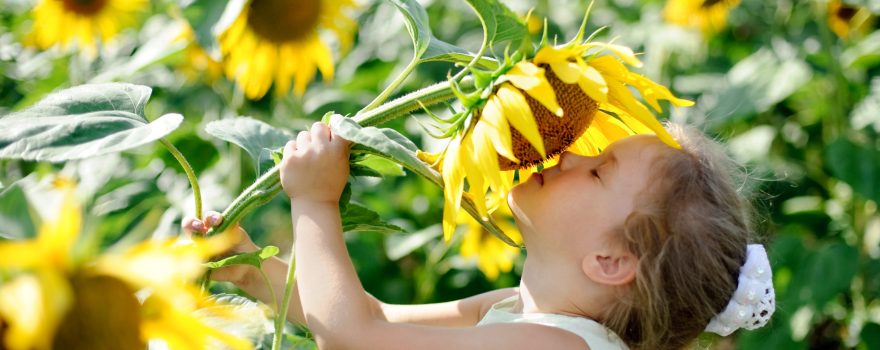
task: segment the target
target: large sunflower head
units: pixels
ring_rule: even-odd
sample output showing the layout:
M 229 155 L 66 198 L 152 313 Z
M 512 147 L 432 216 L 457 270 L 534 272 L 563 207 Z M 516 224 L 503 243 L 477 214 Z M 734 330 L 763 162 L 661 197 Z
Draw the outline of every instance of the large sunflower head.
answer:
M 717 32 L 725 27 L 729 11 L 740 4 L 740 0 L 668 0 L 663 10 L 663 15 L 667 22 L 679 25 L 699 29 L 703 32 L 709 34 Z
M 351 46 L 352 35 L 357 25 L 348 12 L 355 5 L 353 0 L 304 0 L 296 1 L 274 0 L 250 0 L 237 19 L 220 37 L 221 52 L 224 56 L 226 75 L 237 83 L 248 98 L 257 99 L 264 96 L 274 81 L 276 93 L 280 95 L 288 92 L 293 81 L 294 93 L 302 96 L 308 83 L 313 80 L 316 70 L 320 71 L 324 79 L 331 79 L 334 73 L 333 59 L 330 47 L 319 37 L 319 31 L 325 29 L 332 31 L 338 38 L 341 50 L 345 51 Z
M 134 24 L 137 13 L 145 9 L 148 5 L 148 0 L 41 0 L 35 7 L 33 11 L 34 22 L 30 40 L 39 47 L 44 49 L 59 44 L 66 48 L 76 43 L 83 52 L 90 56 L 94 56 L 99 41 L 106 42 L 110 40 L 122 29 Z
M 445 206 L 443 223 L 445 237 L 449 238 L 454 230 L 461 197 L 465 193 L 473 199 L 480 214 L 487 219 L 486 195 L 488 191 L 504 199 L 512 186 L 518 169 L 522 179 L 555 156 L 567 150 L 581 155 L 596 155 L 609 144 L 628 135 L 646 133 L 654 134 L 671 147 L 680 147 L 657 120 L 651 110 L 633 94 L 633 88 L 649 106 L 658 112 L 662 111 L 659 100 L 666 100 L 677 106 L 690 106 L 693 102 L 677 98 L 666 88 L 639 74 L 630 71 L 628 67 L 642 65 L 631 49 L 620 45 L 583 40 L 581 34 L 569 43 L 561 46 L 542 45 L 532 58 L 517 54 L 505 58 L 500 68 L 492 72 L 474 71 L 476 92 L 455 91 L 465 109 L 455 115 L 447 132 L 451 139 L 438 162 L 444 185 Z
M 115 247 L 102 254 L 92 253 L 80 232 L 82 223 L 80 206 L 73 194 L 73 188 L 69 181 L 61 181 L 57 184 L 64 197 L 58 218 L 44 222 L 34 240 L 0 241 L 0 348 L 13 350 L 24 349 L 49 349 L 61 346 L 67 349 L 130 349 L 145 348 L 148 339 L 164 341 L 170 349 L 208 348 L 207 344 L 218 340 L 233 349 L 249 349 L 253 347 L 248 341 L 230 335 L 208 326 L 193 314 L 197 309 L 213 305 L 192 283 L 203 272 L 205 260 L 231 246 L 231 236 L 224 234 L 189 244 L 171 242 L 147 241 L 128 247 Z

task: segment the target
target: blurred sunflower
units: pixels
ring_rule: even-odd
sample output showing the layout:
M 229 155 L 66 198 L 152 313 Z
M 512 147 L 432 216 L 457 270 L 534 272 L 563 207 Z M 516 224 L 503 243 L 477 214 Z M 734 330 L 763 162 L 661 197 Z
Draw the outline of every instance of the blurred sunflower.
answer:
M 110 40 L 122 29 L 134 24 L 137 13 L 146 9 L 149 4 L 147 0 L 41 0 L 35 7 L 33 11 L 34 20 L 33 31 L 29 39 L 37 46 L 43 49 L 59 44 L 66 48 L 72 45 L 75 40 L 81 50 L 89 56 L 95 56 L 98 38 L 105 43 Z
M 308 83 L 314 78 L 316 69 L 320 71 L 325 80 L 333 79 L 334 63 L 330 48 L 319 36 L 319 29 L 328 29 L 335 32 L 343 52 L 351 46 L 352 36 L 357 24 L 346 12 L 355 5 L 353 0 L 306 0 L 296 1 L 274 0 L 252 0 L 246 5 L 237 19 L 219 38 L 221 51 L 224 56 L 226 75 L 237 83 L 249 99 L 257 99 L 264 96 L 274 80 L 276 93 L 282 95 L 288 92 L 293 79 L 294 93 L 302 96 Z
M 870 30 L 874 21 L 874 17 L 870 10 L 864 7 L 845 3 L 839 0 L 833 0 L 828 3 L 828 24 L 831 30 L 840 38 L 846 39 L 854 33 L 859 33 L 863 34 Z
M 626 64 L 637 67 L 642 64 L 628 47 L 598 42 L 582 41 L 586 18 L 578 36 L 569 43 L 558 47 L 548 46 L 545 38 L 534 57 L 528 60 L 518 53 L 504 59 L 500 68 L 493 72 L 473 71 L 476 91 L 465 93 L 458 88 L 453 90 L 465 108 L 446 121 L 434 116 L 437 121 L 449 122 L 450 126 L 443 136 L 452 138 L 440 155 L 419 154 L 423 159 L 437 165 L 443 179 L 445 200 L 443 218 L 444 238 L 449 239 L 454 231 L 463 193 L 473 198 L 477 210 L 484 219 L 488 219 L 487 191 L 505 199 L 515 179 L 515 170 L 519 169 L 521 181 L 526 178 L 547 160 L 567 150 L 584 155 L 596 155 L 610 143 L 631 134 L 652 133 L 671 146 L 680 147 L 665 130 L 648 108 L 633 95 L 631 88 L 638 90 L 642 98 L 655 110 L 662 111 L 658 100 L 666 100 L 677 106 L 690 106 L 693 102 L 676 98 L 668 89 L 638 74 L 629 71 Z
M 460 213 L 459 224 L 467 224 L 467 229 L 462 241 L 460 252 L 463 257 L 476 260 L 478 269 L 491 281 L 497 280 L 501 272 L 511 272 L 515 259 L 520 255 L 520 249 L 509 245 L 498 239 L 488 232 L 474 219 L 463 213 Z M 501 203 L 497 196 L 492 196 L 496 199 L 490 201 L 489 208 L 496 208 L 490 214 L 503 232 L 517 243 L 522 243 L 522 238 L 520 232 L 510 221 L 513 217 L 508 206 Z
M 740 4 L 740 0 L 668 0 L 663 10 L 663 15 L 667 22 L 679 25 L 699 29 L 707 34 L 717 32 L 724 28 L 726 24 L 728 14 L 732 9 Z
M 203 272 L 205 259 L 223 251 L 231 245 L 230 236 L 225 235 L 186 244 L 172 242 L 147 241 L 134 246 L 115 249 L 98 256 L 89 253 L 80 237 L 81 209 L 73 194 L 73 184 L 61 180 L 57 185 L 64 195 L 58 219 L 42 224 L 34 240 L 0 242 L 0 323 L 4 324 L 0 337 L 3 349 L 49 349 L 62 343 L 65 349 L 130 349 L 145 348 L 147 339 L 163 340 L 171 349 L 205 348 L 212 341 L 219 341 L 233 349 L 251 349 L 251 344 L 243 339 L 231 336 L 206 326 L 201 320 L 191 315 L 197 309 L 212 305 L 192 283 Z
M 188 23 L 178 39 L 186 43 L 184 50 L 185 59 L 179 67 L 181 73 L 189 82 L 204 81 L 210 84 L 214 82 L 222 76 L 223 72 L 223 67 L 222 63 L 216 60 L 207 52 L 203 49 L 195 39 L 195 34 Z

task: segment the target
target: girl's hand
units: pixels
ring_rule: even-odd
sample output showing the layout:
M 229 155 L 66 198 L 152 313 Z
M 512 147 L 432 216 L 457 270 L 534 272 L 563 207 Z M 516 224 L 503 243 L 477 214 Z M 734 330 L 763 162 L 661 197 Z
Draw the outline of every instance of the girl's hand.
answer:
M 332 134 L 330 128 L 324 124 L 319 122 L 313 124 L 310 131 L 303 131 L 298 134 L 296 141 L 289 141 L 284 148 L 280 176 L 282 186 L 289 198 L 294 198 L 298 201 L 338 202 L 347 180 L 349 172 L 349 148 L 350 142 Z
M 182 223 L 182 227 L 186 238 L 190 238 L 194 235 L 204 235 L 213 227 L 220 224 L 224 217 L 218 212 L 209 211 L 204 216 L 204 220 L 200 221 L 194 217 L 185 217 Z M 249 272 L 250 266 L 244 265 L 233 265 L 214 270 L 211 275 L 212 280 L 230 282 L 239 285 L 244 282 Z M 228 231 L 232 231 L 236 237 L 238 243 L 227 252 L 229 255 L 234 254 L 252 252 L 259 249 L 252 241 L 247 233 L 238 224 L 233 227 L 229 227 Z

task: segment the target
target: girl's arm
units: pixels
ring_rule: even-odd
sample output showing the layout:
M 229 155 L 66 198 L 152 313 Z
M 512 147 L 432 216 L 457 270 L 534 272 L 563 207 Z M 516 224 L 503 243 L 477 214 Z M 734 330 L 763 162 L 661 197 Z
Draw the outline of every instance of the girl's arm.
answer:
M 410 323 L 439 326 L 448 326 L 463 327 L 475 325 L 491 305 L 516 293 L 513 287 L 489 292 L 459 300 L 441 303 L 417 305 L 398 305 L 386 304 L 367 294 L 374 314 L 386 321 L 397 323 Z M 233 265 L 213 271 L 211 279 L 233 283 L 249 295 L 268 305 L 275 305 L 269 287 L 257 268 L 249 265 Z M 284 289 L 288 266 L 287 262 L 275 256 L 263 262 L 262 269 L 278 296 Z M 204 234 L 213 227 L 220 224 L 223 219 L 221 213 L 210 211 L 204 214 L 204 221 L 200 221 L 193 217 L 183 219 L 182 228 L 188 236 L 196 232 Z M 237 233 L 239 241 L 231 250 L 231 254 L 252 252 L 260 249 L 240 226 L 236 225 L 230 229 Z M 287 316 L 289 321 L 299 324 L 306 324 L 296 286 L 292 290 Z
M 347 178 L 348 164 L 347 142 L 338 138 L 333 138 L 325 125 L 316 122 L 310 133 L 301 131 L 296 141 L 285 146 L 281 172 L 281 184 L 291 199 L 291 207 L 295 238 L 296 270 L 302 308 L 308 325 L 322 349 L 468 349 L 504 348 L 511 349 L 557 348 L 562 349 L 585 349 L 585 343 L 577 336 L 564 330 L 532 324 L 501 324 L 464 328 L 436 327 L 391 322 L 377 313 L 371 302 L 371 298 L 364 292 L 349 258 L 343 237 L 337 203 Z

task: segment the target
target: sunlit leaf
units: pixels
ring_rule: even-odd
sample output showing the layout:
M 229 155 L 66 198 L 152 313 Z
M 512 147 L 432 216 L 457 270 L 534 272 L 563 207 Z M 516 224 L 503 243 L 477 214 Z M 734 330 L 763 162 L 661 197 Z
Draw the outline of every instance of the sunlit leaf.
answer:
M 30 206 L 24 191 L 21 187 L 19 183 L 14 183 L 0 191 L 0 239 L 23 239 L 32 238 L 36 232 L 36 226 L 33 221 L 29 210 Z
M 412 40 L 414 47 L 414 59 L 425 62 L 430 61 L 470 62 L 475 55 L 462 48 L 456 46 L 442 41 L 433 36 L 432 32 L 429 26 L 429 22 L 427 13 L 423 7 L 415 0 L 390 0 L 404 17 L 404 22 Z M 480 67 L 489 68 L 496 66 L 491 59 L 480 60 Z
M 521 40 L 528 32 L 527 28 L 521 19 L 501 2 L 497 0 L 467 0 L 482 22 L 488 41 L 489 47 L 506 41 Z
M 218 138 L 237 145 L 245 150 L 251 157 L 258 168 L 258 172 L 262 169 L 265 162 L 273 162 L 272 150 L 283 147 L 293 136 L 283 130 L 274 127 L 264 122 L 247 117 L 237 117 L 235 118 L 229 118 L 211 122 L 205 128 L 206 132 Z
M 360 205 L 352 203 L 348 203 L 341 215 L 342 219 L 342 228 L 343 232 L 361 232 L 366 231 L 373 232 L 386 233 L 405 232 L 402 228 L 382 221 L 378 213 Z
M 436 224 L 419 231 L 408 234 L 401 234 L 389 235 L 385 241 L 385 252 L 389 259 L 394 260 L 398 260 L 411 253 L 417 249 L 423 246 L 427 243 L 442 236 L 442 228 L 440 224 Z
M 0 118 L 0 128 L 4 131 L 0 136 L 0 158 L 19 159 L 57 162 L 91 157 L 131 149 L 154 141 L 168 134 L 177 128 L 184 118 L 178 114 L 166 114 L 149 123 L 144 114 L 144 107 L 152 92 L 149 87 L 130 84 L 110 83 L 106 84 L 85 84 L 53 93 L 27 109 Z
M 212 269 L 215 269 L 233 265 L 248 265 L 260 268 L 263 262 L 279 253 L 279 249 L 274 246 L 266 246 L 254 252 L 242 253 L 236 254 L 217 261 L 205 263 L 205 266 Z

